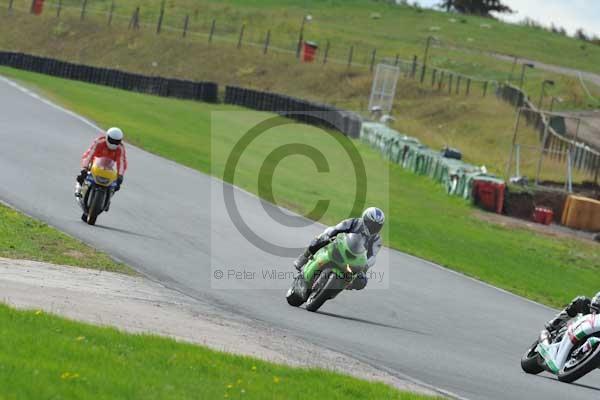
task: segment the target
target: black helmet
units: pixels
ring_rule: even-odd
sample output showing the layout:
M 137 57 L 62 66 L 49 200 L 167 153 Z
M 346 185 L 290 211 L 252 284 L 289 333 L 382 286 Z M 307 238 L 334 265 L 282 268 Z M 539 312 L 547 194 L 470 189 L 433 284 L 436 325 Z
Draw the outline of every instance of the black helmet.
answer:
M 600 292 L 599 292 L 591 299 L 590 308 L 591 312 L 595 314 L 600 314 Z
M 366 229 L 369 235 L 374 235 L 380 232 L 382 228 L 385 221 L 385 216 L 382 210 L 376 207 L 369 207 L 363 212 L 362 217 L 363 222 Z

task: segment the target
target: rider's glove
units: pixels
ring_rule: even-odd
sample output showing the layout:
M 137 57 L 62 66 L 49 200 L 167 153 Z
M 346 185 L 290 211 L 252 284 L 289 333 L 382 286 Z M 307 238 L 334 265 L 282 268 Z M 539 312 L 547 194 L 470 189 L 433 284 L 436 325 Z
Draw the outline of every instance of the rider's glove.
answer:
M 84 182 L 88 172 L 87 168 L 85 168 L 81 170 L 79 175 L 76 177 L 76 181 L 81 185 L 83 185 Z
M 124 177 L 121 175 L 119 175 L 117 179 L 117 185 L 115 189 L 115 191 L 119 191 L 122 183 L 123 183 Z

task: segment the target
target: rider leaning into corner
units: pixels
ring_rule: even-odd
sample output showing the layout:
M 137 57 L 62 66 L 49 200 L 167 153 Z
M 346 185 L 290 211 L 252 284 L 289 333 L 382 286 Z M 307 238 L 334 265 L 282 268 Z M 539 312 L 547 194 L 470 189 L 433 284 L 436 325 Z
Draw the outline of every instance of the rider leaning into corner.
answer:
M 76 187 L 75 196 L 81 197 L 81 188 L 87 176 L 91 165 L 94 159 L 98 157 L 104 157 L 112 159 L 116 162 L 118 175 L 117 184 L 115 192 L 119 190 L 123 181 L 125 172 L 127 168 L 127 160 L 125 147 L 123 141 L 123 133 L 121 129 L 114 127 L 107 130 L 106 133 L 96 138 L 88 149 L 84 153 L 81 160 L 81 165 L 82 169 L 80 173 L 76 178 L 77 183 Z M 87 221 L 87 215 L 83 214 L 82 219 Z
M 577 297 L 563 310 L 545 325 L 546 331 L 553 332 L 561 329 L 573 318 L 580 314 L 585 315 L 596 314 L 600 314 L 600 292 L 599 292 L 591 299 L 584 296 Z M 573 339 L 570 334 L 566 334 L 563 339 L 559 347 L 553 350 L 547 345 L 543 343 L 539 345 L 538 350 L 543 357 L 549 367 L 555 372 L 559 370 L 565 362 L 569 352 L 573 346 Z
M 352 233 L 364 235 L 365 239 L 367 252 L 367 268 L 371 268 L 376 263 L 376 256 L 382 245 L 382 241 L 379 234 L 384 224 L 385 218 L 383 211 L 376 207 L 370 207 L 365 210 L 360 218 L 353 218 L 344 220 L 332 227 L 327 228 L 322 234 L 313 239 L 304 253 L 302 253 L 294 263 L 295 268 L 299 271 L 317 251 L 329 243 L 334 237 L 340 233 Z M 361 290 L 367 285 L 367 278 L 363 273 L 356 278 L 348 289 Z

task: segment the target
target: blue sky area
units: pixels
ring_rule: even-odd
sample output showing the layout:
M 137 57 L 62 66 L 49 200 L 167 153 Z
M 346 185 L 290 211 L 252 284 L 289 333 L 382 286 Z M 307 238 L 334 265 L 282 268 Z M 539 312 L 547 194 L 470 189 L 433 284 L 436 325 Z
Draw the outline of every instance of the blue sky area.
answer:
M 574 33 L 576 29 L 581 27 L 589 34 L 594 34 L 600 37 L 600 0 L 502 0 L 518 13 L 510 15 L 502 15 L 501 19 L 511 22 L 516 22 L 528 17 L 538 21 L 548 26 L 552 23 L 558 26 L 564 27 L 570 34 Z M 426 7 L 432 7 L 440 3 L 440 0 L 417 0 L 420 4 Z

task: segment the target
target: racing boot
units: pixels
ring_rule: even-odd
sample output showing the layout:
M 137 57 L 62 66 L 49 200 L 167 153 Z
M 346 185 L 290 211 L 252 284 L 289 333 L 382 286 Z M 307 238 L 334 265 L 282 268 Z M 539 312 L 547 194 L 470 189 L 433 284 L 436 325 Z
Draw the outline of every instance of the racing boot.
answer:
M 75 197 L 80 199 L 82 196 L 82 186 L 78 181 L 75 186 L 75 190 L 74 193 Z
M 306 249 L 294 262 L 294 267 L 296 268 L 299 273 L 312 255 L 308 249 Z

